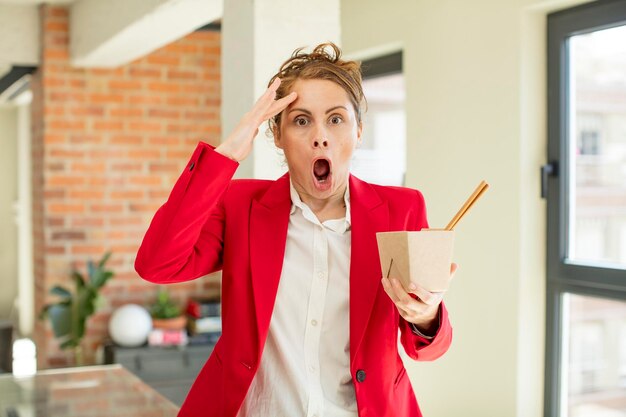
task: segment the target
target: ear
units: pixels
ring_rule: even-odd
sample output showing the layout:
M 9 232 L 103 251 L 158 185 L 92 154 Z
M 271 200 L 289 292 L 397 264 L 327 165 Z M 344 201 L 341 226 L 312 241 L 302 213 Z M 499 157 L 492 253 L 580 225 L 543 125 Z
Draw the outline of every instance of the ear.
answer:
M 363 125 L 360 121 L 357 130 L 357 147 L 361 147 L 360 146 L 362 143 L 362 137 Z

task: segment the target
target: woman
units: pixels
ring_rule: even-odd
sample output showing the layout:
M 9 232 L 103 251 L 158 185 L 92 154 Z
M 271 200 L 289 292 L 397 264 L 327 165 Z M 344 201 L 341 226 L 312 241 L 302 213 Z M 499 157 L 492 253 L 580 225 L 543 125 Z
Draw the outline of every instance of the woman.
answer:
M 340 59 L 340 50 L 333 44 L 321 44 L 310 54 L 297 50 L 272 79 L 267 90 L 230 135 L 217 149 L 200 142 L 166 203 L 157 212 L 147 232 L 136 259 L 136 271 L 145 279 L 159 284 L 186 281 L 222 269 L 222 335 L 184 402 L 179 417 L 239 416 L 417 416 L 421 415 L 398 351 L 398 328 L 405 352 L 415 360 L 433 360 L 445 353 L 451 342 L 451 328 L 441 295 L 418 288 L 404 289 L 396 279 L 381 278 L 375 232 L 395 230 L 418 230 L 427 226 L 424 202 L 419 191 L 397 187 L 385 187 L 366 183 L 349 174 L 350 160 L 362 136 L 361 108 L 364 101 L 359 63 Z M 276 146 L 284 152 L 289 172 L 277 180 L 231 180 L 239 162 L 247 157 L 260 124 L 269 119 Z

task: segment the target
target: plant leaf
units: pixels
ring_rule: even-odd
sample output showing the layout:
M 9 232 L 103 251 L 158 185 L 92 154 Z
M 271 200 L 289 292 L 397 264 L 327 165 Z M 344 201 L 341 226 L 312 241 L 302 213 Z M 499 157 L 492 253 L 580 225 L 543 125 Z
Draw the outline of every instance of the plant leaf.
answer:
M 112 254 L 112 252 L 108 251 L 110 252 L 106 252 L 102 259 L 100 261 L 98 265 L 99 268 L 102 269 Z
M 87 274 L 89 278 L 89 281 L 92 282 L 94 281 L 96 272 L 96 267 L 93 261 L 92 260 L 88 260 L 87 263 Z
M 69 291 L 63 287 L 58 285 L 57 285 L 50 289 L 50 294 L 52 294 L 58 296 L 62 298 L 67 299 L 71 298 L 72 295 L 70 291 Z
M 75 282 L 77 291 L 78 292 L 86 286 L 85 280 L 81 274 L 77 271 L 73 271 L 72 273 L 72 277 Z
M 71 322 L 72 318 L 71 305 L 58 303 L 50 305 L 47 311 L 47 316 L 49 317 L 54 334 L 57 338 L 65 336 L 71 333 Z
M 92 282 L 93 287 L 100 289 L 109 279 L 113 277 L 114 273 L 111 271 L 105 271 L 97 270 L 99 271 L 95 274 L 95 278 Z

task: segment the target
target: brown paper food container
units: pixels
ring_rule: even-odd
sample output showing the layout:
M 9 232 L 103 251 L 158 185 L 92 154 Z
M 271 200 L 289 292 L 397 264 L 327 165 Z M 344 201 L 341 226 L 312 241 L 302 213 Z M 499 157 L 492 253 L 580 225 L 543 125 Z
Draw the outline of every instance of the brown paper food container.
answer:
M 450 230 L 425 229 L 420 231 L 378 232 L 377 237 L 381 267 L 383 276 L 398 279 L 407 290 L 411 282 L 431 292 L 439 292 L 448 290 L 450 278 L 450 269 L 452 260 L 454 241 L 454 231 Z

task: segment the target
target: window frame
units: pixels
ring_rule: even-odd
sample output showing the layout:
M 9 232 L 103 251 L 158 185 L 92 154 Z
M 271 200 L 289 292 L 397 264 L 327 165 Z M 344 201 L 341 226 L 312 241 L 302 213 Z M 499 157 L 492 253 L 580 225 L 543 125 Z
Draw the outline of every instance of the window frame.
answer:
M 557 174 L 548 178 L 547 201 L 547 277 L 546 300 L 546 349 L 544 416 L 561 416 L 561 373 L 563 341 L 563 295 L 567 293 L 621 300 L 626 300 L 626 269 L 575 263 L 567 260 L 568 224 L 569 209 L 568 205 L 569 161 L 569 66 L 569 39 L 573 36 L 626 24 L 626 0 L 600 0 L 548 15 L 547 21 L 548 119 L 548 160 L 557 167 Z

